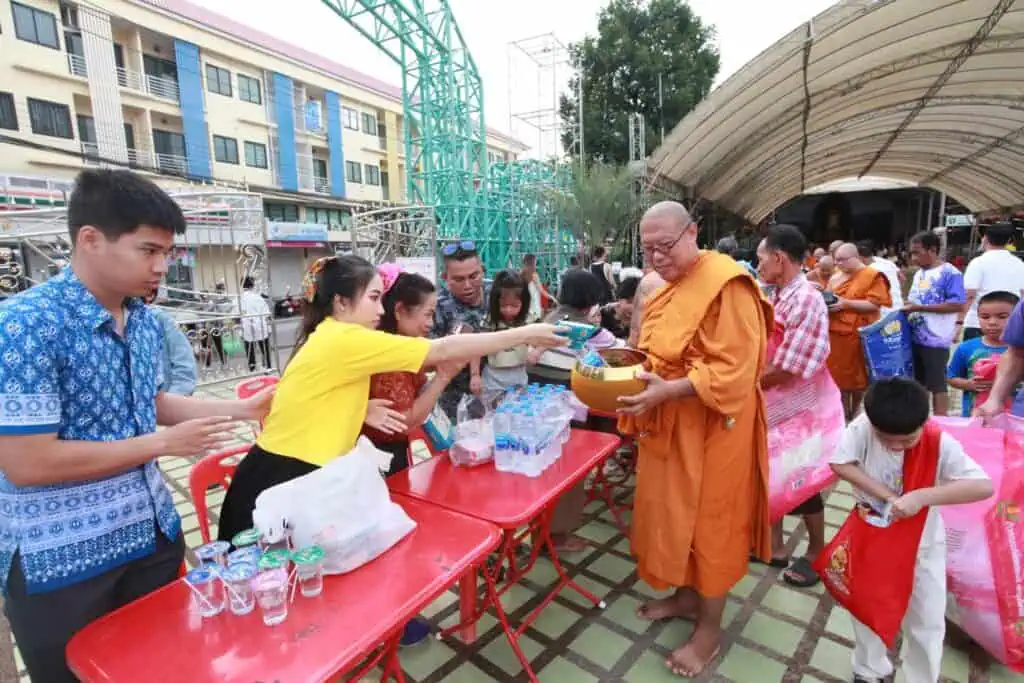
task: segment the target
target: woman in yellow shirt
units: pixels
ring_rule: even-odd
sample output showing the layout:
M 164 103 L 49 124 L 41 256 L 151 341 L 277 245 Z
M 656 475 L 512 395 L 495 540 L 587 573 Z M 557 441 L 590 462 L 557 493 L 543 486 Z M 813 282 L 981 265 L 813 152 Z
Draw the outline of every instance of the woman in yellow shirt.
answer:
M 451 336 L 434 340 L 390 334 L 375 330 L 382 314 L 383 285 L 375 266 L 356 255 L 322 258 L 312 265 L 305 284 L 306 304 L 296 351 L 283 374 L 259 439 L 239 465 L 229 487 L 221 511 L 219 538 L 229 540 L 239 531 L 250 528 L 256 497 L 265 489 L 303 475 L 352 450 L 368 415 L 370 376 L 386 372 L 417 372 L 440 363 L 463 362 L 521 344 L 544 348 L 562 346 L 567 342 L 554 325 L 537 324 L 491 333 Z M 404 428 L 399 412 L 388 411 L 383 419 L 370 425 L 396 432 Z

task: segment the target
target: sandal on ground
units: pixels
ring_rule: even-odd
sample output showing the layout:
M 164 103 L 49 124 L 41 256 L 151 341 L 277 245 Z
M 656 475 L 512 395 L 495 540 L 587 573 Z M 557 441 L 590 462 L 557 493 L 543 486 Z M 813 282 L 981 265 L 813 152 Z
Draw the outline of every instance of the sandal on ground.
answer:
M 783 580 L 788 584 L 795 587 L 806 588 L 812 587 L 816 585 L 820 582 L 820 578 L 814 570 L 806 557 L 801 557 L 794 561 L 783 573 Z
M 767 563 L 752 554 L 749 559 L 750 563 L 765 565 L 777 569 L 784 569 L 790 566 L 790 557 L 772 557 Z

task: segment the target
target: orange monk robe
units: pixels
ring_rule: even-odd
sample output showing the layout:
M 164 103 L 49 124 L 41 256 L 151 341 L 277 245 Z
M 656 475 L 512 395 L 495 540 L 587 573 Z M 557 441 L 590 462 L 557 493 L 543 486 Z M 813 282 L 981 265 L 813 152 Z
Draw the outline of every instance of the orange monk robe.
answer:
M 830 352 L 828 360 L 828 367 L 838 387 L 844 391 L 861 391 L 868 387 L 868 377 L 859 328 L 877 322 L 881 312 L 863 313 L 845 310 L 830 315 Z M 833 291 L 838 297 L 849 300 L 866 300 L 880 307 L 890 307 L 892 303 L 888 281 L 883 274 L 871 267 L 866 267 L 833 287 Z
M 634 503 L 632 545 L 641 578 L 656 589 L 689 586 L 705 597 L 722 597 L 746 574 L 751 552 L 767 561 L 771 552 L 768 499 L 768 469 L 765 406 L 759 380 L 766 361 L 766 337 L 772 325 L 772 310 L 755 281 L 731 257 L 705 251 L 684 278 L 661 288 L 646 304 L 639 345 L 649 355 L 652 371 L 665 379 L 689 378 L 697 395 L 669 401 L 642 415 L 620 419 L 622 433 L 638 435 L 640 461 Z

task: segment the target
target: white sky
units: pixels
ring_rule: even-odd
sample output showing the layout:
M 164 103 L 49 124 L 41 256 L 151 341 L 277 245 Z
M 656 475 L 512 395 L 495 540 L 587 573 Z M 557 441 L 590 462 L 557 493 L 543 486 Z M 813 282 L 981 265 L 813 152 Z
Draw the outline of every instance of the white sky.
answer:
M 509 43 L 552 32 L 566 45 L 596 31 L 597 14 L 608 0 L 449 0 L 453 11 L 483 78 L 485 87 L 485 116 L 488 126 L 514 135 L 536 148 L 552 144 L 540 133 L 518 120 L 510 121 L 509 84 L 516 88 L 515 113 L 553 107 L 553 90 L 562 88 L 568 76 L 567 68 L 541 70 L 519 55 L 510 60 Z M 199 4 L 392 83 L 400 84 L 398 70 L 393 63 L 319 0 L 290 0 L 286 3 L 248 0 L 192 0 Z M 704 21 L 716 27 L 722 66 L 716 85 L 791 30 L 833 4 L 833 0 L 785 0 L 777 3 L 763 0 L 690 0 L 689 4 Z

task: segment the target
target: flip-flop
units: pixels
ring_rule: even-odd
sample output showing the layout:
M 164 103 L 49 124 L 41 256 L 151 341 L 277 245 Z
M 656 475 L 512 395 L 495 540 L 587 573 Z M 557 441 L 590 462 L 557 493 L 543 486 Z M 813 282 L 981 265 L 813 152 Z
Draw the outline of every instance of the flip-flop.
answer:
M 795 587 L 806 588 L 812 587 L 816 585 L 820 582 L 820 578 L 814 570 L 806 557 L 802 557 L 795 560 L 783 573 L 783 580 L 788 584 Z M 800 577 L 799 579 L 791 577 L 793 575 Z
M 755 556 L 751 555 L 749 558 L 750 563 L 765 565 L 777 569 L 784 569 L 790 566 L 790 557 L 784 557 L 780 558 L 772 557 L 770 561 L 766 562 Z

